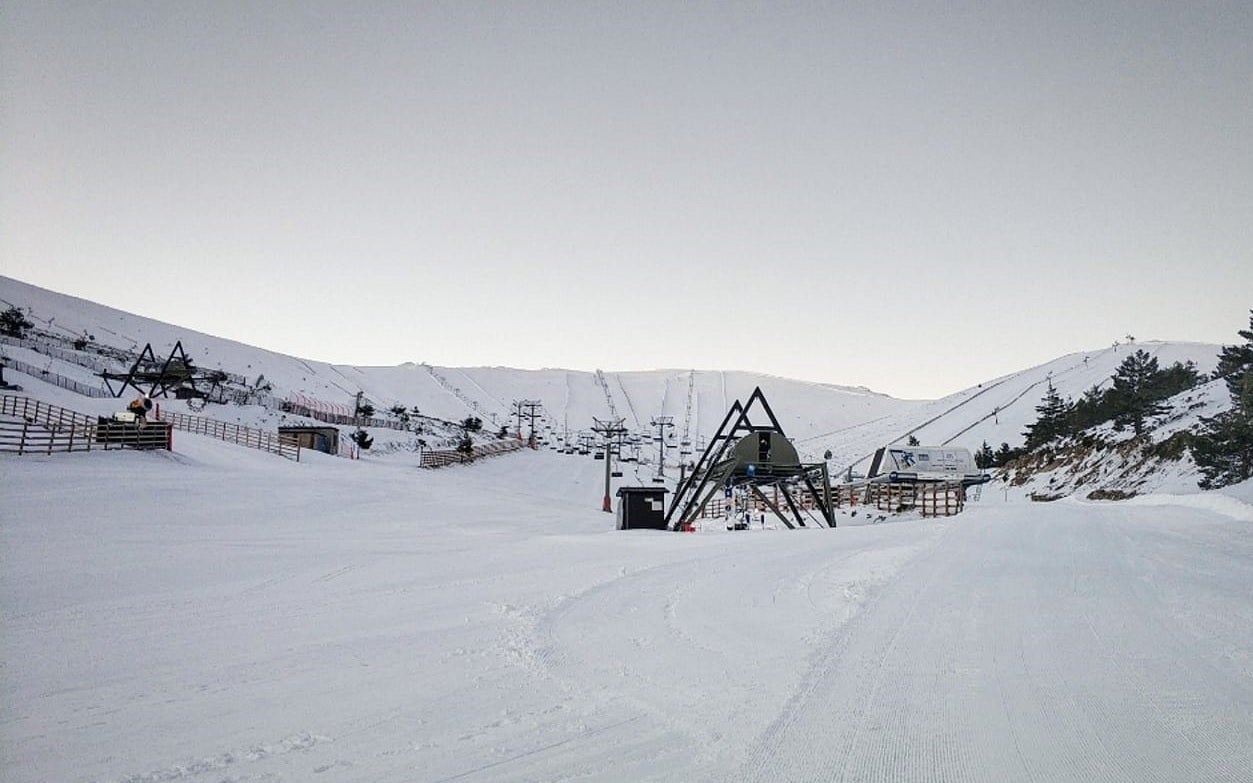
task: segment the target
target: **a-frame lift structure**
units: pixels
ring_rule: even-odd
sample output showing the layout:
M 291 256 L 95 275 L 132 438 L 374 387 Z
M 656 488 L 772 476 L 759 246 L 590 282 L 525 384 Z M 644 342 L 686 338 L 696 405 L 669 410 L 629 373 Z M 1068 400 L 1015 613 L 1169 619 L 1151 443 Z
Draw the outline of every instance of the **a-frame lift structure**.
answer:
M 759 387 L 756 387 L 745 405 L 736 400 L 690 474 L 678 486 L 674 500 L 666 516 L 666 525 L 671 530 L 682 530 L 698 518 L 714 495 L 735 487 L 744 487 L 790 529 L 806 526 L 806 518 L 828 527 L 836 527 L 831 505 L 830 480 L 825 462 L 808 464 L 801 463 L 794 447 L 788 439 Z M 751 417 L 757 407 L 765 417 L 765 422 L 754 422 Z M 776 499 L 772 499 L 763 490 L 769 488 L 777 489 Z M 817 517 L 802 510 L 807 505 L 817 512 Z M 800 493 L 809 493 L 807 503 Z M 784 503 L 777 503 L 780 494 Z
M 137 392 L 151 398 L 166 397 L 172 389 L 191 387 L 193 397 L 205 397 L 205 393 L 196 388 L 196 369 L 182 347 L 181 341 L 177 341 L 170 354 L 157 369 L 159 363 L 149 342 L 126 374 L 105 372 L 100 374 L 109 390 L 117 398 L 123 397 L 128 387 L 134 388 Z M 115 390 L 113 381 L 121 382 Z

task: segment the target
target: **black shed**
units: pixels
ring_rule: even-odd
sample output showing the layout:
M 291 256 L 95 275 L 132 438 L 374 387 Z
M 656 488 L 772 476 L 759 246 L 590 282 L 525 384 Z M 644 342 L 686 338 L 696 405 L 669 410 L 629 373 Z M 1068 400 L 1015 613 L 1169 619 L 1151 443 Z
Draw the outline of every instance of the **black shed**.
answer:
M 616 493 L 619 498 L 617 517 L 617 530 L 638 529 L 666 529 L 665 514 L 665 496 L 668 491 L 665 487 L 620 487 Z

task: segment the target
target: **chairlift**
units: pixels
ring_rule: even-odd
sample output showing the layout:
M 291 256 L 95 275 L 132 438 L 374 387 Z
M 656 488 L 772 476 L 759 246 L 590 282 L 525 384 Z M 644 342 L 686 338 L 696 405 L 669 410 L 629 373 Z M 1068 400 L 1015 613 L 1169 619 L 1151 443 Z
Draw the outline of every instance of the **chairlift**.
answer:
M 664 483 L 665 480 L 664 476 L 655 476 L 651 479 L 653 483 Z
M 621 478 L 624 474 L 620 471 L 616 470 L 611 472 L 611 478 Z
M 594 459 L 599 460 L 604 460 L 605 456 L 603 452 L 598 452 L 594 455 Z

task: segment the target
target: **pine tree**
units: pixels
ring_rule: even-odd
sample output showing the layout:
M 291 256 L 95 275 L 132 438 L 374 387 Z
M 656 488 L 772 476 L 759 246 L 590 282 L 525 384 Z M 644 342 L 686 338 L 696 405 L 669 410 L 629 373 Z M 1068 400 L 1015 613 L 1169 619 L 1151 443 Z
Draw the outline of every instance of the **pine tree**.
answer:
M 1243 377 L 1253 365 L 1253 310 L 1250 310 L 1250 325 L 1248 330 L 1239 330 L 1238 334 L 1246 340 L 1243 345 L 1225 346 L 1221 349 L 1218 359 L 1218 364 L 1213 377 L 1217 379 L 1222 378 L 1226 380 L 1230 395 L 1238 395 Z
M 1029 425 L 1024 433 L 1025 442 L 1024 447 L 1027 451 L 1031 451 L 1055 438 L 1069 433 L 1069 421 L 1072 404 L 1057 392 L 1050 379 L 1047 388 L 1046 393 L 1036 410 L 1039 415 L 1036 422 Z
M 1020 456 L 1021 452 L 1016 449 L 1012 449 L 1007 442 L 1003 442 L 995 453 L 995 457 L 993 463 L 993 467 L 1002 467 L 1010 461 Z
M 1166 369 L 1161 371 L 1151 380 L 1150 389 L 1151 394 L 1161 400 L 1165 400 L 1181 392 L 1194 387 L 1201 381 L 1201 375 L 1197 372 L 1195 362 L 1189 361 L 1185 363 L 1176 362 Z
M 1122 362 L 1113 378 L 1113 387 L 1108 395 L 1113 406 L 1115 426 L 1121 428 L 1129 424 L 1137 436 L 1143 432 L 1146 419 L 1164 411 L 1165 407 L 1160 403 L 1159 388 L 1159 370 L 1157 360 L 1141 348 Z
M 980 449 L 975 453 L 974 458 L 976 467 L 983 470 L 993 467 L 995 460 L 995 453 L 985 439 Z
M 1081 397 L 1072 408 L 1070 418 L 1070 426 L 1072 430 L 1078 432 L 1101 424 L 1113 418 L 1113 414 L 1107 392 L 1102 390 L 1099 385 L 1095 385 L 1085 391 Z
M 1241 482 L 1253 477 L 1253 418 L 1234 408 L 1212 418 L 1202 417 L 1202 430 L 1192 443 L 1192 456 L 1202 475 L 1198 485 L 1203 489 L 1213 489 Z
M 1201 419 L 1201 430 L 1193 441 L 1192 456 L 1203 476 L 1199 483 L 1202 489 L 1216 488 L 1244 481 L 1253 476 L 1253 317 L 1250 318 L 1250 330 L 1242 330 L 1237 333 L 1246 340 L 1245 345 L 1225 346 L 1219 354 L 1219 368 L 1214 375 L 1225 379 L 1231 398 L 1231 408 L 1217 416 Z
M 33 327 L 33 323 L 27 319 L 21 309 L 15 306 L 11 306 L 0 314 L 0 334 L 21 339 L 25 338 L 27 330 Z
M 472 461 L 474 457 L 473 451 L 474 447 L 473 441 L 468 433 L 464 433 L 456 447 L 456 451 L 462 455 L 462 462 Z

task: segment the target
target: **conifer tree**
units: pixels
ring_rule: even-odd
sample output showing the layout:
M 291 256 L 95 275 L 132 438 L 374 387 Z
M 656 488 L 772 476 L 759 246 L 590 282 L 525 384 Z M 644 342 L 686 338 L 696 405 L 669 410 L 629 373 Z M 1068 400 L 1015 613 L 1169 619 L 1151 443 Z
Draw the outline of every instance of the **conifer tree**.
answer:
M 1160 402 L 1158 383 L 1160 371 L 1156 359 L 1141 348 L 1122 362 L 1113 378 L 1113 387 L 1108 394 L 1114 409 L 1114 425 L 1120 428 L 1130 425 L 1137 436 L 1143 432 L 1146 419 L 1166 410 Z
M 1019 451 L 1011 448 L 1007 442 L 1003 442 L 995 453 L 993 467 L 1001 467 L 1020 455 Z
M 1253 310 L 1251 310 L 1249 329 L 1238 331 L 1238 335 L 1245 339 L 1245 344 L 1230 346 L 1224 346 L 1219 353 L 1218 364 L 1213 377 L 1225 379 L 1230 393 L 1234 396 L 1239 394 L 1240 385 L 1243 377 L 1253 365 Z
M 976 467 L 982 470 L 993 467 L 995 460 L 995 453 L 985 439 L 980 449 L 976 452 L 974 456 Z
M 1110 420 L 1113 416 L 1106 391 L 1102 390 L 1099 385 L 1094 385 L 1085 391 L 1079 400 L 1075 402 L 1071 411 L 1070 426 L 1073 431 L 1081 431 L 1098 425 Z
M 1036 422 L 1029 425 L 1024 433 L 1025 442 L 1024 449 L 1031 451 L 1057 437 L 1068 433 L 1068 423 L 1072 406 L 1069 400 L 1063 399 L 1052 383 L 1050 378 L 1042 403 L 1035 408 L 1039 415 Z
M 25 316 L 22 310 L 15 306 L 11 306 L 0 314 L 0 334 L 21 339 L 25 338 L 27 330 L 33 327 L 33 323 Z
M 1192 455 L 1203 477 L 1198 484 L 1204 489 L 1216 488 L 1244 481 L 1253 476 L 1253 317 L 1250 318 L 1250 330 L 1242 330 L 1237 333 L 1246 340 L 1243 345 L 1225 346 L 1219 354 L 1219 367 L 1214 376 L 1225 379 L 1231 398 L 1231 408 L 1215 417 L 1202 417 L 1202 428 L 1193 442 Z
M 474 446 L 473 441 L 468 433 L 464 433 L 456 446 L 456 451 L 461 454 L 463 462 L 473 461 L 474 456 L 473 450 Z

